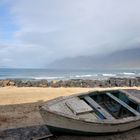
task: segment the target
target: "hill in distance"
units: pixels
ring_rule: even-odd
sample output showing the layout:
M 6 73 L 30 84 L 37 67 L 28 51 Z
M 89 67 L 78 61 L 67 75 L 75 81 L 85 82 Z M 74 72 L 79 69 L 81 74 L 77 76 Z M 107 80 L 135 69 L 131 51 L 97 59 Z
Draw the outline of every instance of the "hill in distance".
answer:
M 82 56 L 71 58 L 66 58 L 59 60 L 55 61 L 48 66 L 49 68 L 58 69 L 90 69 L 94 68 L 98 69 L 119 68 L 140 68 L 140 48 L 134 48 L 132 49 L 128 49 L 111 53 L 106 55 L 94 56 Z

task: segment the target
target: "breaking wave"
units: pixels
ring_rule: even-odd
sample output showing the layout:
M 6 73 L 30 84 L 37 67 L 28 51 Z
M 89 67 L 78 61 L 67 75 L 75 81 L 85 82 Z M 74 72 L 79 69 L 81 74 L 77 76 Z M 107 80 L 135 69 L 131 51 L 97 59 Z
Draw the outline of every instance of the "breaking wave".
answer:
M 102 74 L 103 76 L 108 77 L 114 77 L 118 75 L 114 74 L 110 74 L 112 73 L 108 74 Z
M 74 76 L 77 78 L 81 78 L 88 77 L 99 76 L 96 74 L 94 75 L 78 75 Z
M 121 74 L 126 75 L 135 75 L 135 73 L 133 72 L 124 72 Z
M 51 76 L 53 77 L 49 76 L 51 77 L 36 77 L 33 79 L 38 80 L 45 79 L 52 80 L 59 79 L 63 79 L 65 77 L 55 77 Z

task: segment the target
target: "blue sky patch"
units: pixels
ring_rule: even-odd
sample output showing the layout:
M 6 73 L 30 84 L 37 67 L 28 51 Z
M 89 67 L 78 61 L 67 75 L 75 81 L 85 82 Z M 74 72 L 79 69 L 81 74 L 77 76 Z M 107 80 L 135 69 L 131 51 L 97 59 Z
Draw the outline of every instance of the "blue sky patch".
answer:
M 12 39 L 13 35 L 14 32 L 18 30 L 18 27 L 17 26 L 14 22 L 10 13 L 8 6 L 7 6 L 3 4 L 1 5 L 0 6 L 0 40 L 5 41 L 10 41 Z

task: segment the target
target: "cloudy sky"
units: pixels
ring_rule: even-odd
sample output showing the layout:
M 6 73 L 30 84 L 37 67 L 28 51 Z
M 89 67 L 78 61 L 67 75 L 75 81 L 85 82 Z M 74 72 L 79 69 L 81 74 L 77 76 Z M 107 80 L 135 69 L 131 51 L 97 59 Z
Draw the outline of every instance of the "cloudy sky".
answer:
M 129 48 L 138 47 L 140 43 L 140 0 L 72 0 L 0 0 L 0 67 L 15 67 L 24 68 L 22 67 L 31 68 L 36 68 L 44 67 L 48 64 L 55 60 L 67 57 L 71 57 L 93 55 L 98 55 L 104 53 L 108 53 L 123 49 Z

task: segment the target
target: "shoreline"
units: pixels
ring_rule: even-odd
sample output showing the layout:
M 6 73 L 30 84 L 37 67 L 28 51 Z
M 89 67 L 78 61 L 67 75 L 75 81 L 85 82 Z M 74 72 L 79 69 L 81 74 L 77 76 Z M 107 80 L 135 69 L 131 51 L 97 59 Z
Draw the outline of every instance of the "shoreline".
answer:
M 134 86 L 139 87 L 140 85 L 140 77 L 130 78 L 112 78 L 114 77 L 103 80 L 98 80 L 82 79 L 78 79 L 60 80 L 55 80 L 49 81 L 44 79 L 40 80 L 34 80 L 16 79 L 10 79 L 0 80 L 0 87 L 12 86 L 19 87 L 82 87 L 86 88 L 103 87 L 134 87 Z

